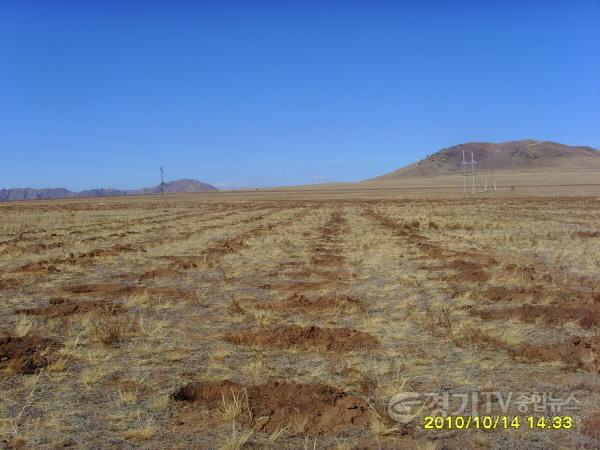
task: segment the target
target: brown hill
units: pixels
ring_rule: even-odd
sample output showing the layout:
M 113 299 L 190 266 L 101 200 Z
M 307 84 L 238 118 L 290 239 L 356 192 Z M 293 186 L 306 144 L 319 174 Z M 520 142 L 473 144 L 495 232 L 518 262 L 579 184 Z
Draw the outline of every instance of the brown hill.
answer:
M 79 192 L 75 192 L 62 188 L 33 189 L 29 188 L 0 189 L 0 201 L 19 200 L 28 200 L 51 199 L 83 197 L 103 197 L 116 196 L 156 194 L 161 193 L 161 184 L 152 187 L 134 190 L 121 190 L 109 188 L 105 188 L 86 190 Z M 192 193 L 205 192 L 217 190 L 214 186 L 192 179 L 181 179 L 175 181 L 164 183 L 164 193 Z
M 600 151 L 584 146 L 570 146 L 548 141 L 521 140 L 502 143 L 492 143 L 474 142 L 462 144 L 443 149 L 417 162 L 371 180 L 392 180 L 415 177 L 427 177 L 459 174 L 463 169 L 463 149 L 466 160 L 470 161 L 472 151 L 478 172 L 487 171 L 499 171 L 510 172 L 555 169 L 573 169 L 600 170 Z

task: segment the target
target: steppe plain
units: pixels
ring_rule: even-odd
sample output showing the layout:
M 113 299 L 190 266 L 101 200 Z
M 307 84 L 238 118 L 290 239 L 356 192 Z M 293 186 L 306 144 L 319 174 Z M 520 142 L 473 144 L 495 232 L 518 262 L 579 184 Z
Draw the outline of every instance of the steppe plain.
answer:
M 600 442 L 600 199 L 597 192 L 502 191 L 466 195 L 456 192 L 365 188 L 357 189 L 224 193 L 0 203 L 0 445 L 9 448 L 179 448 L 428 449 L 503 448 L 524 449 L 599 448 Z M 564 398 L 573 392 L 581 402 L 573 429 L 566 430 L 425 430 L 419 420 L 403 425 L 389 418 L 387 406 L 394 393 L 403 392 L 551 392 Z

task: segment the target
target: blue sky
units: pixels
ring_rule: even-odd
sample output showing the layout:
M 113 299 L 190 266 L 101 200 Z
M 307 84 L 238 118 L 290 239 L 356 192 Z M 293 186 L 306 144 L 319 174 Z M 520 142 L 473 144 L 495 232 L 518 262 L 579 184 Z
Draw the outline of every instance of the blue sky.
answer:
M 22 0 L 0 2 L 0 155 L 2 163 L 0 187 L 134 188 L 158 183 L 160 166 L 164 164 L 167 179 L 193 177 L 223 187 L 260 186 L 358 180 L 380 175 L 448 146 L 467 141 L 501 141 L 525 138 L 553 140 L 568 144 L 600 147 L 600 1 L 360 1 L 184 2 L 170 1 L 71 2 Z

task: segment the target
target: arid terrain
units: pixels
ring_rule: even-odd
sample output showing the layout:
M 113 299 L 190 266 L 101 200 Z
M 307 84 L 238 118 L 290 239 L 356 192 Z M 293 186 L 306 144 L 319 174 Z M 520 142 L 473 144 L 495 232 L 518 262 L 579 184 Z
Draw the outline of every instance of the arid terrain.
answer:
M 466 449 L 592 449 L 600 447 L 600 198 L 596 196 L 530 196 L 525 192 L 489 194 L 417 196 L 399 191 L 372 190 L 345 192 L 216 193 L 8 203 L 0 204 L 0 445 L 9 448 L 81 448 Z M 389 399 L 401 392 L 486 393 L 544 392 L 560 398 L 576 396 L 578 409 L 561 414 L 575 417 L 573 428 L 564 430 L 494 429 L 428 430 L 418 418 L 407 424 L 392 420 L 388 412 Z M 508 415 L 531 415 L 510 408 Z

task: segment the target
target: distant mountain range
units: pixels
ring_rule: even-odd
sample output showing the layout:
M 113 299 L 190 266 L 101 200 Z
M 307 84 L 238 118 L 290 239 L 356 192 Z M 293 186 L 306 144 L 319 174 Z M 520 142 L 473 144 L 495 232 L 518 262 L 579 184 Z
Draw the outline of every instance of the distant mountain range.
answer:
M 500 143 L 470 142 L 443 149 L 419 161 L 371 180 L 394 180 L 415 177 L 429 177 L 456 174 L 463 171 L 463 151 L 467 161 L 471 161 L 471 152 L 476 163 L 476 170 L 480 172 L 485 171 L 512 171 L 510 172 L 555 169 L 573 169 L 600 170 L 600 151 L 590 147 L 580 146 L 570 146 L 548 141 L 523 140 Z
M 144 195 L 161 193 L 161 184 L 152 187 L 135 190 L 121 190 L 109 188 L 92 189 L 79 192 L 75 192 L 62 188 L 54 188 L 36 189 L 24 188 L 0 189 L 0 201 L 21 200 L 53 199 L 83 197 L 99 197 L 133 195 Z M 212 191 L 218 190 L 214 186 L 192 179 L 181 179 L 175 181 L 164 183 L 164 193 L 192 193 Z

